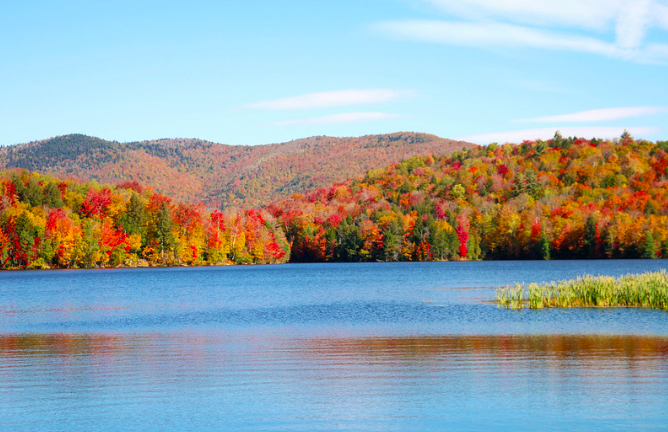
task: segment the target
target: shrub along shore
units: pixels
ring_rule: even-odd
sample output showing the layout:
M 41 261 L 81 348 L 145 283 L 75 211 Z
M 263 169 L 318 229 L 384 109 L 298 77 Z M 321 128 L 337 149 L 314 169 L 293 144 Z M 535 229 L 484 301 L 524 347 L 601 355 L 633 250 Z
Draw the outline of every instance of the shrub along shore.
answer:
M 536 309 L 556 307 L 637 307 L 668 310 L 668 274 L 663 270 L 658 272 L 622 276 L 617 278 L 608 276 L 585 276 L 570 280 L 541 285 L 533 283 L 527 286 L 504 287 L 497 289 L 496 300 L 497 305 L 512 309 L 521 309 L 525 307 Z

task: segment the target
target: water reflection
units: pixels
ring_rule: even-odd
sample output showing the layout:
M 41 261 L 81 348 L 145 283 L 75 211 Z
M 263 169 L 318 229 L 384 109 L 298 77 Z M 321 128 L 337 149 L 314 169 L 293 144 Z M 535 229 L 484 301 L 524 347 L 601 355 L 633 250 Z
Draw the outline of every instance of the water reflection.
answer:
M 575 357 L 590 358 L 607 357 L 636 359 L 649 358 L 659 358 L 668 359 L 668 338 L 642 335 L 564 335 L 560 334 L 530 335 L 460 335 L 392 337 L 344 336 L 325 336 L 310 338 L 291 338 L 279 334 L 266 337 L 245 335 L 223 335 L 209 332 L 172 333 L 156 333 L 127 334 L 117 333 L 91 333 L 0 334 L 0 358 L 31 356 L 52 357 L 83 356 L 96 357 L 139 355 L 144 357 L 164 354 L 155 348 L 168 346 L 174 355 L 179 356 L 178 350 L 183 349 L 182 355 L 190 358 L 208 354 L 212 349 L 225 350 L 225 344 L 236 346 L 258 343 L 263 347 L 269 346 L 287 353 L 300 352 L 308 358 L 334 354 L 342 357 L 395 358 L 408 361 L 452 355 L 513 357 L 552 358 L 568 358 Z M 199 346 L 202 350 L 193 349 Z
M 304 341 L 306 352 L 334 352 L 347 356 L 385 357 L 389 356 L 410 359 L 419 359 L 452 355 L 491 356 L 515 358 L 519 357 L 567 359 L 572 357 L 591 358 L 637 358 L 656 357 L 668 359 L 668 338 L 649 336 L 625 335 L 489 335 L 394 337 L 315 338 Z
M 668 315 L 663 311 L 632 309 L 504 310 L 482 302 L 493 298 L 493 285 L 568 278 L 583 273 L 619 274 L 664 268 L 666 261 L 647 261 L 480 263 L 384 263 L 364 265 L 333 265 L 52 272 L 12 272 L 0 274 L 0 430 L 22 431 L 245 430 L 585 430 L 664 430 L 668 420 Z M 480 289 L 453 289 L 473 286 L 488 287 Z
M 450 428 L 474 430 L 565 430 L 575 427 L 579 430 L 664 430 L 668 420 L 668 338 L 630 335 L 509 335 L 362 337 L 342 334 L 326 337 L 293 337 L 287 334 L 196 331 L 176 333 L 106 334 L 8 334 L 0 336 L 0 429 L 21 430 L 201 430 L 205 429 L 272 430 L 420 430 Z

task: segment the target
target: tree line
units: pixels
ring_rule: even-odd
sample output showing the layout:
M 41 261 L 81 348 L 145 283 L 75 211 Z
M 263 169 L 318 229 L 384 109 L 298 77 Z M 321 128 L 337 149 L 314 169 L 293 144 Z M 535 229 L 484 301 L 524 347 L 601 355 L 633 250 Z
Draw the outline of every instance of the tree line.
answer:
M 552 140 L 486 146 L 441 156 L 417 156 L 342 183 L 307 191 L 263 208 L 208 210 L 201 204 L 181 203 L 132 181 L 115 186 L 58 179 L 28 171 L 6 171 L 0 175 L 0 268 L 80 268 L 125 266 L 255 264 L 295 262 L 517 259 L 662 258 L 668 257 L 668 143 L 635 140 L 627 134 L 613 141 L 565 138 L 558 134 Z
M 291 260 L 309 262 L 336 261 L 377 261 L 515 259 L 668 258 L 668 142 L 637 141 L 627 134 L 613 141 L 566 138 L 557 133 L 553 139 L 546 141 L 526 141 L 519 145 L 491 145 L 443 156 L 416 156 L 382 170 L 371 171 L 364 177 L 297 195 L 267 208 L 280 222 L 292 247 Z
M 129 266 L 172 265 L 264 264 L 286 262 L 289 256 L 289 246 L 277 221 L 267 211 L 254 209 L 207 212 L 201 204 L 176 203 L 171 198 L 142 187 L 135 183 L 113 186 L 59 180 L 52 177 L 26 171 L 4 172 L 0 185 L 0 267 L 8 269 L 21 268 L 83 268 Z

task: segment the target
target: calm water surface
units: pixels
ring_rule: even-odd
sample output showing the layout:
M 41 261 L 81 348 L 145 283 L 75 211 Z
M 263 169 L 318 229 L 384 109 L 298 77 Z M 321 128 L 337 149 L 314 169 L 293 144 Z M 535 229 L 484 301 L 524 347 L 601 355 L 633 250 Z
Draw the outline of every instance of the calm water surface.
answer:
M 668 268 L 668 261 L 586 261 L 344 264 L 124 270 L 0 272 L 0 430 L 22 431 L 243 430 L 586 430 L 631 430 L 664 431 L 668 429 L 668 312 L 636 309 L 504 310 L 493 306 L 494 286 L 565 279 L 584 274 L 616 275 Z

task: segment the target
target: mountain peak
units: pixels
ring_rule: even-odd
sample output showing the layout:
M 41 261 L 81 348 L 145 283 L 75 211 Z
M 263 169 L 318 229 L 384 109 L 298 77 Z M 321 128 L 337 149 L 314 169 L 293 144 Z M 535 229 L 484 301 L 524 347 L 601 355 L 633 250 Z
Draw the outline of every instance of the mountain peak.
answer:
M 413 132 L 397 132 L 391 134 L 344 137 L 314 136 L 284 143 L 252 146 L 225 145 L 199 139 L 183 138 L 171 138 L 123 143 L 80 134 L 64 135 L 36 142 L 0 148 L 0 168 L 23 168 L 63 178 L 73 178 L 117 184 L 127 181 L 135 181 L 182 201 L 201 201 L 212 207 L 238 206 L 243 207 L 260 205 L 294 193 L 363 175 L 366 171 L 383 167 L 415 155 L 441 155 L 476 145 L 445 139 L 429 134 Z

